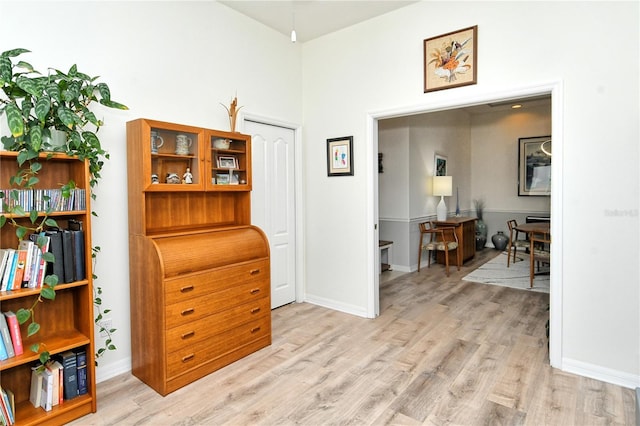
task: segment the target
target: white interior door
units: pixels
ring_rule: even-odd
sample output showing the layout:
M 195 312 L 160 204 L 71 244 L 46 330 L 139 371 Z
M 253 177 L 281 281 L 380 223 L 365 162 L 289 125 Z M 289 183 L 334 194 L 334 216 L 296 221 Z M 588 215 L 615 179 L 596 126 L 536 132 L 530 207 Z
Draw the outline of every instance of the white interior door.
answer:
M 252 224 L 261 228 L 266 234 L 270 243 L 271 266 L 271 305 L 272 309 L 295 301 L 295 258 L 296 248 L 294 158 L 295 160 L 295 133 L 293 129 L 246 120 L 244 128 L 245 133 L 252 135 L 252 171 L 251 220 Z

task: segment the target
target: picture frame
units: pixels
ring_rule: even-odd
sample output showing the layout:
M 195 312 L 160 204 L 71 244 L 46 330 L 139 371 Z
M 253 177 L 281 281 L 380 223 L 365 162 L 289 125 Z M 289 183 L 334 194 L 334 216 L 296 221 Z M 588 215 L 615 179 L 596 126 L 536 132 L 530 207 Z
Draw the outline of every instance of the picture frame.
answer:
M 434 176 L 447 176 L 447 164 L 448 160 L 447 156 L 442 155 L 436 153 L 434 156 Z
M 346 136 L 344 137 L 327 139 L 327 172 L 328 176 L 354 176 L 353 159 L 353 136 Z
M 424 93 L 475 84 L 477 83 L 477 25 L 429 38 L 424 40 L 423 48 L 424 68 Z
M 226 185 L 230 184 L 229 174 L 227 173 L 219 173 L 221 174 L 216 174 L 216 184 L 221 185 Z
M 234 156 L 221 156 L 217 157 L 217 164 L 218 168 L 225 169 L 234 169 L 238 168 L 238 162 L 236 157 Z
M 543 136 L 527 137 L 518 139 L 518 196 L 551 196 L 551 135 Z

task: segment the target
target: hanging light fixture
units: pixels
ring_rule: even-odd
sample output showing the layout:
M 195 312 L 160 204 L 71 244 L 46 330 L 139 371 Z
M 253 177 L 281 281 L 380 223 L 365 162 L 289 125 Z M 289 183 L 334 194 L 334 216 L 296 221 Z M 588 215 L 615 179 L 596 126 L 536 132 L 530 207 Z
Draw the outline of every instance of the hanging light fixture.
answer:
M 292 25 L 291 38 L 291 42 L 294 43 L 297 41 L 297 35 L 295 29 L 295 9 L 293 1 L 292 2 Z

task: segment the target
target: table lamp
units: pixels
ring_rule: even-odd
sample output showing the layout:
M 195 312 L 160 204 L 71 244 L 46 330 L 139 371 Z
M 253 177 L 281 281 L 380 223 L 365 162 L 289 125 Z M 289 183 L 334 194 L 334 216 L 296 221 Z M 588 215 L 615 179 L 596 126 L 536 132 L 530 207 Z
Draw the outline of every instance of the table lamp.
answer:
M 447 214 L 447 207 L 444 200 L 444 196 L 452 196 L 452 176 L 433 176 L 433 195 L 442 197 L 437 206 L 437 220 L 442 221 L 446 220 Z

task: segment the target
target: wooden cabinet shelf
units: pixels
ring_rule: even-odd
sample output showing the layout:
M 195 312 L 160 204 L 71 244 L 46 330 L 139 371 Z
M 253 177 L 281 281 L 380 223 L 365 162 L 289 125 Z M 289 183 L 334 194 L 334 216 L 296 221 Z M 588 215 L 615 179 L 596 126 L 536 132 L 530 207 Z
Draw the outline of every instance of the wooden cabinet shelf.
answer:
M 129 238 L 132 345 L 132 373 L 159 393 L 165 395 L 271 343 L 270 288 L 270 268 L 269 245 L 263 232 L 250 224 L 251 156 L 251 136 L 143 119 L 127 122 L 128 154 Z M 192 183 L 169 184 L 152 182 L 152 176 L 165 173 L 185 173 L 188 166 L 192 175 Z M 192 150 L 187 157 L 172 153 L 177 135 L 187 135 L 193 140 Z M 158 135 L 164 139 L 156 154 L 152 152 L 152 137 Z
M 84 260 L 86 279 L 67 283 L 60 282 L 55 288 L 56 296 L 54 300 L 46 300 L 35 308 L 36 317 L 41 327 L 37 334 L 27 337 L 27 323 L 20 326 L 24 350 L 23 354 L 0 361 L 0 381 L 3 388 L 14 392 L 16 408 L 16 425 L 64 424 L 96 410 L 94 319 L 93 314 L 93 287 L 91 253 L 90 179 L 88 162 L 59 153 L 42 153 L 36 160 L 43 164 L 37 176 L 39 181 L 34 189 L 53 189 L 72 181 L 82 191 L 83 210 L 55 211 L 50 213 L 38 212 L 38 218 L 48 216 L 56 221 L 60 229 L 67 229 L 70 220 L 81 221 L 84 233 Z M 87 394 L 65 401 L 48 412 L 34 406 L 29 402 L 31 375 L 31 368 L 37 364 L 39 354 L 31 351 L 30 346 L 36 343 L 53 355 L 69 350 L 86 352 Z M 0 292 L 0 301 L 3 312 L 31 307 L 39 296 L 40 289 L 21 288 L 16 290 Z M 14 189 L 9 184 L 9 178 L 18 172 L 17 152 L 0 151 L 0 190 Z M 7 224 L 0 229 L 0 240 L 2 248 L 18 248 L 18 240 L 13 227 Z M 31 226 L 29 215 L 15 215 L 0 213 L 24 226 Z

